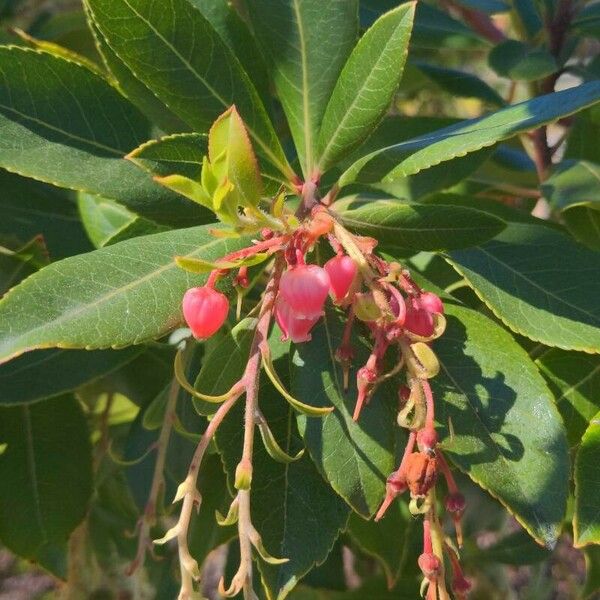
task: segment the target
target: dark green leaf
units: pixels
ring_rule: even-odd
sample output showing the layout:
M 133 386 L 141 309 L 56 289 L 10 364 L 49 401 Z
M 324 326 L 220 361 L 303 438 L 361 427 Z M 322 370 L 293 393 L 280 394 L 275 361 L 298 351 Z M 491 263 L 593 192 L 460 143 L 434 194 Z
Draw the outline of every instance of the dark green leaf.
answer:
M 491 87 L 483 80 L 472 73 L 425 63 L 421 61 L 417 61 L 412 64 L 433 82 L 443 90 L 455 96 L 469 98 L 476 98 L 496 106 L 504 106 L 506 103 L 502 97 Z
M 263 46 L 271 66 L 271 74 L 289 124 L 305 177 L 310 176 L 316 163 L 319 128 L 332 92 L 344 65 L 356 41 L 358 25 L 357 12 L 358 0 L 331 0 L 325 3 L 320 0 L 284 0 L 275 3 L 270 0 L 249 0 L 247 4 L 258 39 Z
M 89 435 L 84 416 L 76 400 L 70 396 L 63 396 L 43 403 L 1 409 L 0 430 L 0 442 L 7 445 L 0 457 L 0 477 L 3 483 L 0 489 L 0 540 L 17 555 L 35 559 L 54 546 L 64 547 L 69 534 L 85 516 L 92 491 L 92 465 Z
M 151 0 L 85 0 L 94 21 L 110 47 L 140 81 L 144 84 L 179 117 L 197 132 L 206 132 L 216 118 L 234 104 L 244 120 L 259 154 L 264 157 L 284 175 L 290 177 L 290 169 L 264 107 L 253 85 L 237 60 L 209 22 L 198 9 L 186 0 L 171 0 L 168 9 L 158 6 Z
M 386 576 L 388 587 L 392 588 L 401 577 L 409 561 L 414 560 L 422 550 L 422 528 L 420 523 L 410 515 L 407 505 L 399 500 L 392 504 L 381 521 L 365 520 L 356 513 L 352 513 L 349 522 L 349 533 L 361 550 L 375 557 L 381 564 Z
M 494 47 L 489 56 L 489 63 L 498 75 L 519 81 L 533 81 L 541 79 L 555 72 L 558 68 L 555 60 L 549 52 L 542 48 L 533 48 L 522 42 L 514 40 L 507 40 Z
M 51 264 L 15 288 L 0 301 L 0 360 L 6 360 L 27 350 L 57 346 L 68 348 L 96 348 L 121 347 L 142 342 L 165 334 L 181 324 L 181 299 L 187 288 L 204 283 L 206 276 L 193 276 L 177 267 L 173 259 L 176 255 L 214 260 L 248 243 L 244 238 L 216 239 L 212 237 L 208 225 L 135 238 L 90 253 Z
M 368 136 L 381 119 L 388 108 L 401 78 L 407 55 L 414 14 L 415 4 L 409 3 L 400 6 L 381 17 L 363 36 L 348 59 L 335 86 L 325 112 L 319 133 L 317 167 L 320 172 L 325 171 L 338 160 L 352 151 Z
M 572 26 L 577 33 L 596 38 L 600 37 L 600 5 L 597 3 L 591 3 L 579 11 L 573 21 Z
M 595 545 L 591 545 L 584 548 L 583 551 L 585 557 L 586 571 L 586 578 L 584 588 L 582 591 L 582 598 L 591 600 L 595 597 L 595 593 L 600 589 L 600 546 Z
M 452 251 L 448 259 L 467 282 L 502 321 L 516 332 L 547 345 L 588 352 L 600 352 L 600 308 L 596 300 L 600 292 L 600 255 L 574 243 L 571 239 L 553 228 L 535 224 L 511 223 L 495 239 L 477 248 Z
M 0 72 L 2 76 L 0 87 L 0 165 L 8 170 L 62 187 L 107 196 L 150 218 L 175 224 L 187 224 L 201 221 L 203 212 L 193 204 L 161 187 L 123 158 L 124 154 L 140 144 L 147 135 L 147 123 L 105 80 L 86 68 L 53 55 L 14 47 L 1 47 L 0 52 Z
M 465 121 L 430 134 L 380 149 L 360 159 L 347 169 L 340 179 L 340 185 L 346 185 L 354 181 L 368 183 L 381 181 L 388 182 L 411 175 L 438 164 L 480 149 L 578 111 L 599 101 L 600 97 L 600 82 L 591 82 L 577 87 L 543 96 L 506 108 L 476 119 Z
M 600 494 L 600 482 L 598 478 L 598 466 L 600 459 L 600 411 L 592 419 L 582 438 L 575 462 L 574 476 L 575 486 L 575 509 L 573 521 L 574 535 L 574 544 L 579 547 L 587 545 L 600 543 L 600 510 L 598 506 L 598 498 Z
M 349 202 L 344 201 L 343 208 L 339 213 L 342 222 L 352 230 L 364 235 L 375 237 L 383 247 L 406 249 L 417 251 L 465 247 L 479 244 L 495 236 L 505 228 L 504 222 L 489 214 L 471 208 L 437 204 L 426 204 L 404 203 L 394 199 L 365 201 L 360 196 Z
M 597 164 L 600 163 L 600 146 L 597 142 L 600 137 L 600 106 L 594 106 L 580 113 L 575 117 L 573 126 L 568 137 L 565 152 L 565 158 L 570 159 L 576 159 L 590 161 Z
M 555 396 L 555 400 L 566 427 L 569 443 L 571 447 L 578 445 L 589 422 L 600 409 L 600 356 L 573 352 L 554 348 L 548 350 L 536 359 L 536 363 L 547 380 Z
M 8 238 L 18 235 L 23 242 L 37 235 L 42 235 L 52 257 L 57 259 L 92 249 L 79 220 L 76 206 L 69 192 L 49 185 L 0 170 L 0 208 L 2 215 L 0 222 L 0 236 Z
M 321 418 L 298 417 L 299 429 L 311 457 L 321 473 L 334 489 L 356 512 L 368 518 L 375 512 L 384 495 L 385 480 L 394 468 L 394 452 L 395 418 L 392 406 L 384 400 L 392 396 L 383 385 L 363 410 L 359 422 L 351 420 L 357 395 L 355 374 L 351 373 L 348 392 L 342 390 L 342 368 L 333 355 L 341 342 L 343 323 L 337 314 L 330 310 L 312 332 L 312 342 L 297 345 L 291 365 L 291 390 L 295 397 L 317 406 L 335 406 L 335 411 Z M 355 351 L 355 364 L 363 365 L 370 351 L 359 340 L 354 339 Z
M 19 282 L 38 270 L 48 262 L 47 250 L 42 238 L 38 236 L 16 250 L 12 250 L 0 245 L 0 296 L 4 295 L 7 291 Z
M 307 454 L 293 462 L 284 464 L 273 460 L 257 438 L 255 443 L 253 461 L 254 466 L 251 493 L 253 523 L 262 536 L 265 547 L 270 554 L 279 558 L 289 558 L 289 562 L 273 566 L 259 560 L 263 583 L 269 591 L 269 597 L 283 600 L 307 572 L 316 564 L 324 561 L 348 518 L 349 509 L 324 481 Z M 289 454 L 294 455 L 302 448 L 302 441 L 297 433 L 293 411 L 263 375 L 261 382 L 259 405 L 280 446 Z M 230 484 L 234 482 L 236 466 L 241 457 L 242 443 L 243 403 L 239 402 L 217 431 L 217 445 L 223 457 Z M 275 330 L 269 339 L 277 369 L 284 375 L 286 370 L 288 344 L 279 343 L 279 331 Z
M 486 317 L 472 310 L 446 303 L 448 326 L 444 334 L 433 346 L 441 365 L 440 375 L 431 381 L 437 401 L 436 419 L 442 428 L 442 447 L 453 462 L 479 485 L 501 501 L 533 537 L 550 548 L 555 544 L 562 525 L 569 483 L 569 460 L 564 427 L 549 390 L 528 355 L 505 330 Z M 455 434 L 449 435 L 450 427 Z
M 7 363 L 0 365 L 0 405 L 11 405 L 32 402 L 65 393 L 121 367 L 139 354 L 140 349 L 132 348 L 120 351 L 76 351 L 53 349 L 28 353 Z
M 565 160 L 556 167 L 549 178 L 544 181 L 541 187 L 542 192 L 553 208 L 560 211 L 565 223 L 576 239 L 594 249 L 600 250 L 600 165 L 587 161 L 581 161 Z

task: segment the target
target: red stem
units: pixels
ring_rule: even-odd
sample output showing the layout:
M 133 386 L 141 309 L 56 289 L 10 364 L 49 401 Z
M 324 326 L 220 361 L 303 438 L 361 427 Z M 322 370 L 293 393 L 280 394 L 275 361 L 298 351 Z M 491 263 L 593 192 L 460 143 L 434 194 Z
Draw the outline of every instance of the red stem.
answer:
M 426 421 L 425 428 L 429 428 L 434 429 L 435 408 L 434 403 L 433 395 L 428 381 L 423 378 L 420 382 L 425 395 L 426 403 Z
M 436 455 L 438 465 L 442 472 L 447 483 L 448 489 L 451 494 L 459 493 L 458 487 L 449 467 L 449 466 L 442 453 L 438 451 Z

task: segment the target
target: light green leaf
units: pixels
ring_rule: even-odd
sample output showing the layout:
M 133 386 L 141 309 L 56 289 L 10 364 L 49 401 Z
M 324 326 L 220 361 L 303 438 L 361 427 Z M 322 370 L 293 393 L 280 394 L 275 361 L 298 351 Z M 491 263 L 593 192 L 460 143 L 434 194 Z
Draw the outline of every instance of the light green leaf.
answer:
M 312 342 L 297 345 L 291 364 L 291 390 L 294 396 L 317 406 L 335 406 L 334 412 L 319 419 L 297 416 L 299 429 L 312 459 L 321 473 L 334 489 L 356 512 L 367 518 L 373 515 L 384 495 L 386 478 L 394 468 L 395 415 L 391 403 L 386 401 L 394 395 L 385 385 L 380 387 L 363 411 L 358 422 L 353 421 L 352 416 L 357 396 L 355 373 L 351 373 L 348 392 L 344 391 L 342 385 L 343 376 L 341 366 L 333 355 L 341 342 L 343 327 L 342 319 L 334 311 L 329 311 L 312 331 Z M 353 341 L 355 353 L 354 364 L 363 365 L 370 351 L 356 337 Z
M 329 100 L 319 133 L 317 167 L 320 172 L 324 172 L 341 158 L 349 153 L 365 140 L 386 112 L 400 81 L 408 52 L 408 46 L 414 17 L 415 3 L 405 3 L 381 17 L 363 36 L 351 54 L 342 71 Z
M 207 132 L 215 119 L 232 105 L 236 105 L 261 156 L 277 169 L 270 173 L 289 178 L 293 176 L 266 111 L 254 87 L 238 61 L 209 22 L 196 7 L 186 0 L 171 0 L 159 9 L 152 0 L 85 0 L 94 21 L 110 47 L 140 81 L 144 84 L 181 119 L 199 133 Z
M 596 250 L 600 250 L 600 165 L 587 161 L 580 161 L 564 160 L 553 171 L 550 177 L 545 180 L 541 187 L 542 192 L 553 208 L 560 211 L 561 216 L 570 231 L 577 240 Z
M 597 301 L 600 290 L 600 255 L 574 243 L 571 239 L 553 228 L 542 225 L 523 223 L 511 223 L 495 239 L 477 248 L 451 251 L 448 260 L 480 297 L 505 324 L 518 333 L 550 346 L 593 353 L 600 353 L 600 306 Z
M 375 151 L 360 159 L 347 169 L 340 179 L 340 185 L 346 185 L 352 182 L 391 182 L 397 179 L 415 174 L 425 169 L 478 150 L 578 111 L 599 101 L 600 97 L 600 82 L 591 82 L 570 89 L 538 97 L 528 101 L 508 107 L 479 118 L 462 122 L 433 133 Z
M 358 27 L 357 10 L 358 0 L 283 0 L 275 3 L 271 0 L 249 0 L 247 4 L 258 40 L 263 46 L 271 67 L 271 75 L 290 127 L 305 178 L 310 177 L 315 166 L 319 130 L 329 99 L 343 67 L 356 41 Z M 240 110 L 242 117 L 247 122 L 244 113 Z
M 272 599 L 283 600 L 307 572 L 316 564 L 324 561 L 347 522 L 349 509 L 324 481 L 307 454 L 291 463 L 275 462 L 257 439 L 254 446 L 251 497 L 252 519 L 263 540 L 265 546 L 270 555 L 290 559 L 285 563 L 274 566 L 260 560 L 259 567 L 263 583 Z M 294 420 L 294 412 L 263 375 L 261 379 L 259 405 L 280 447 L 289 455 L 294 455 L 303 448 Z M 241 401 L 231 412 L 218 430 L 216 438 L 218 448 L 222 456 L 231 487 L 235 478 L 235 470 L 241 455 L 243 437 L 239 435 L 243 416 L 244 405 Z M 275 330 L 269 338 L 278 371 L 286 373 L 288 345 L 279 341 L 279 331 Z
M 600 459 L 600 411 L 591 421 L 581 441 L 581 445 L 577 453 L 575 464 L 575 509 L 573 521 L 574 535 L 574 543 L 576 547 L 600 543 L 600 509 L 598 505 L 598 498 L 600 494 L 600 483 L 598 479 L 598 466 Z
M 157 221 L 181 225 L 202 221 L 203 215 L 193 204 L 163 189 L 122 157 L 141 143 L 147 135 L 148 126 L 143 117 L 102 78 L 84 67 L 49 54 L 15 47 L 0 47 L 0 166 L 8 170 L 61 187 L 107 196 L 121 202 L 134 211 Z
M 64 547 L 69 534 L 85 517 L 92 490 L 92 457 L 86 421 L 77 401 L 70 396 L 63 396 L 43 403 L 0 409 L 0 443 L 8 445 L 0 457 L 0 477 L 3 483 L 0 490 L 0 539 L 5 546 L 20 556 L 33 559 L 57 546 Z
M 193 276 L 180 269 L 173 260 L 175 254 L 214 260 L 247 244 L 247 239 L 216 239 L 212 237 L 208 225 L 135 238 L 86 254 L 51 264 L 13 289 L 0 302 L 0 362 L 28 350 L 51 347 L 98 349 L 136 344 L 165 334 L 181 324 L 181 300 L 187 288 L 204 283 L 206 276 Z
M 579 444 L 582 436 L 591 420 L 600 409 L 600 356 L 562 350 L 557 348 L 553 348 L 548 350 L 536 359 L 536 363 L 549 384 L 555 396 L 555 401 L 564 421 L 570 446 L 573 447 Z
M 191 179 L 200 180 L 203 159 L 208 153 L 208 140 L 207 135 L 203 134 L 187 133 L 189 134 L 175 134 L 146 142 L 129 153 L 126 158 L 130 160 L 153 175 L 164 176 L 175 174 L 182 175 Z
M 137 347 L 119 351 L 78 351 L 51 349 L 28 353 L 7 363 L 0 365 L 0 405 L 11 405 L 32 402 L 62 394 L 118 369 L 136 357 L 141 352 Z
M 562 526 L 569 486 L 569 456 L 564 427 L 547 386 L 524 349 L 500 326 L 476 311 L 446 303 L 447 328 L 443 336 L 434 342 L 433 346 L 441 366 L 440 374 L 431 381 L 436 401 L 436 419 L 441 429 L 442 448 L 448 457 L 475 482 L 499 500 L 537 541 L 551 548 L 555 544 Z
M 505 223 L 492 215 L 471 208 L 437 204 L 427 204 L 405 203 L 395 199 L 381 200 L 370 200 L 359 196 L 348 201 L 343 199 L 339 201 L 341 205 L 334 205 L 343 224 L 352 230 L 364 235 L 372 236 L 379 241 L 382 247 L 417 251 L 464 247 L 480 244 L 495 236 L 504 229 Z

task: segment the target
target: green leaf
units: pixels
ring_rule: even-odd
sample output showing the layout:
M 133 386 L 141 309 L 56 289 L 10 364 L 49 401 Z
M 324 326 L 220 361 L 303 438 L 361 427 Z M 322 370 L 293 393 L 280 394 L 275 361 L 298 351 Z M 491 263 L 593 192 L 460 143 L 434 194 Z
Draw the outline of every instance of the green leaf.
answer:
M 313 330 L 311 343 L 297 345 L 291 364 L 291 390 L 295 397 L 317 406 L 335 406 L 334 412 L 319 419 L 298 416 L 298 427 L 312 459 L 321 473 L 334 489 L 356 512 L 367 518 L 373 515 L 384 495 L 386 478 L 394 468 L 395 417 L 392 406 L 384 399 L 392 397 L 385 385 L 378 390 L 363 411 L 358 422 L 353 421 L 352 416 L 357 396 L 355 378 L 351 373 L 348 392 L 342 390 L 342 368 L 333 355 L 341 342 L 343 323 L 337 314 L 330 310 Z M 358 339 L 353 339 L 356 353 L 354 363 L 359 366 L 365 362 L 370 351 Z
M 204 156 L 208 154 L 208 137 L 204 134 L 188 133 L 190 134 L 175 134 L 146 142 L 129 153 L 127 158 L 139 166 L 154 175 L 163 176 L 174 174 L 182 175 L 191 179 L 200 180 L 203 161 Z
M 574 119 L 574 123 L 569 134 L 565 151 L 565 159 L 573 159 L 584 160 L 596 163 L 600 163 L 600 147 L 597 142 L 600 137 L 600 106 L 596 105 L 578 114 Z
M 396 200 L 366 200 L 361 204 L 361 196 L 344 204 L 339 216 L 345 226 L 363 235 L 371 236 L 378 240 L 382 247 L 416 251 L 466 247 L 479 244 L 495 236 L 505 228 L 504 222 L 489 214 L 471 208 L 437 204 L 424 204 L 406 203 Z
M 443 336 L 434 342 L 433 346 L 441 366 L 440 375 L 431 381 L 437 401 L 436 420 L 441 427 L 442 448 L 448 457 L 474 481 L 502 503 L 538 542 L 552 548 L 557 541 L 565 512 L 569 481 L 569 458 L 564 427 L 547 386 L 525 351 L 504 329 L 476 311 L 446 303 L 447 328 Z
M 0 365 L 0 405 L 11 405 L 37 401 L 71 391 L 82 385 L 116 370 L 136 357 L 141 352 L 136 347 L 120 351 L 72 351 L 53 349 L 28 353 L 7 363 Z
M 0 477 L 3 483 L 0 490 L 0 541 L 13 552 L 26 558 L 35 559 L 55 546 L 64 547 L 69 534 L 85 517 L 92 490 L 92 467 L 91 450 L 86 421 L 79 405 L 71 396 L 63 396 L 43 403 L 0 409 L 0 443 L 8 444 L 0 457 Z
M 555 72 L 558 68 L 554 57 L 544 48 L 535 48 L 517 40 L 506 40 L 493 48 L 489 55 L 489 63 L 498 75 L 518 81 L 534 81 L 545 78 Z
M 277 557 L 288 558 L 288 562 L 278 565 L 270 565 L 261 560 L 259 566 L 262 580 L 271 598 L 283 600 L 307 572 L 316 564 L 325 560 L 340 532 L 346 525 L 349 509 L 342 500 L 333 493 L 306 454 L 294 462 L 284 463 L 274 461 L 260 442 L 256 440 L 254 447 L 251 495 L 252 519 L 269 553 Z M 303 446 L 296 429 L 293 411 L 263 375 L 261 379 L 259 405 L 280 447 L 289 455 L 295 455 Z M 217 432 L 216 441 L 223 458 L 231 487 L 235 478 L 235 470 L 241 455 L 243 437 L 241 433 L 244 407 L 241 401 L 230 413 Z M 288 344 L 279 343 L 279 333 L 276 329 L 269 339 L 279 371 L 286 371 Z
M 400 81 L 408 52 L 408 46 L 414 17 L 415 3 L 406 3 L 381 17 L 362 37 L 345 64 L 327 105 L 319 133 L 318 146 L 317 169 L 322 173 L 366 139 L 387 111 Z
M 363 552 L 373 556 L 380 562 L 385 573 L 388 586 L 390 589 L 401 579 L 408 562 L 413 560 L 422 550 L 422 528 L 420 523 L 410 515 L 406 503 L 399 500 L 392 504 L 381 521 L 366 520 L 355 513 L 351 514 L 348 525 L 348 530 L 351 536 Z
M 190 0 L 193 5 L 200 10 L 235 56 L 240 62 L 245 71 L 251 78 L 253 84 L 268 108 L 271 101 L 270 84 L 265 63 L 254 37 L 233 4 L 226 0 Z
M 548 350 L 536 359 L 536 363 L 549 384 L 555 396 L 555 400 L 566 427 L 569 443 L 571 447 L 578 445 L 590 421 L 600 409 L 600 356 L 573 352 L 554 348 Z
M 147 122 L 106 81 L 86 68 L 50 54 L 14 47 L 0 47 L 0 72 L 2 76 L 0 87 L 0 165 L 8 170 L 61 187 L 107 196 L 121 202 L 134 211 L 155 220 L 173 224 L 188 224 L 201 221 L 203 213 L 192 204 L 158 186 L 150 178 L 123 159 L 124 155 L 143 141 L 147 134 Z
M 177 255 L 214 260 L 247 244 L 247 239 L 216 239 L 212 237 L 208 225 L 135 238 L 83 255 L 66 259 L 48 266 L 16 287 L 0 301 L 0 362 L 31 349 L 52 347 L 96 349 L 131 345 L 164 335 L 179 325 L 182 321 L 180 304 L 184 293 L 189 287 L 202 284 L 207 277 L 190 275 L 179 268 L 172 258 Z
M 96 25 L 90 12 L 84 2 L 83 7 L 89 26 L 94 38 L 98 52 L 101 56 L 107 70 L 112 76 L 119 91 L 153 123 L 166 132 L 181 132 L 186 131 L 190 128 L 143 83 L 139 81 L 128 67 L 114 52 Z
M 586 578 L 584 588 L 582 591 L 582 598 L 592 600 L 594 593 L 600 590 L 600 546 L 594 545 L 590 545 L 582 549 L 585 557 L 586 573 Z
M 0 169 L 0 210 L 2 214 L 0 221 L 0 237 L 9 238 L 18 235 L 22 242 L 41 234 L 52 258 L 60 258 L 92 249 L 77 214 L 77 209 L 69 192 L 37 181 L 19 176 Z
M 574 470 L 575 490 L 575 509 L 573 521 L 574 535 L 574 543 L 576 547 L 600 543 L 600 511 L 597 500 L 600 493 L 600 483 L 598 479 L 598 464 L 600 460 L 600 411 L 591 421 L 581 441 L 581 445 L 577 453 Z
M 275 3 L 270 0 L 249 0 L 247 4 L 257 37 L 263 47 L 270 64 L 272 78 L 290 127 L 305 178 L 311 176 L 316 163 L 319 128 L 332 92 L 344 65 L 356 41 L 358 25 L 357 12 L 358 0 L 331 0 L 325 3 L 318 0 L 284 0 Z
M 48 262 L 47 249 L 41 237 L 36 237 L 23 246 L 15 250 L 0 246 L 0 296 L 3 295 L 11 288 L 19 282 L 38 270 Z
M 172 0 L 168 10 L 158 10 L 153 0 L 85 0 L 98 28 L 111 48 L 139 80 L 143 83 L 180 118 L 200 134 L 206 132 L 218 116 L 235 104 L 246 125 L 259 153 L 279 171 L 279 176 L 291 177 L 292 173 L 264 107 L 254 87 L 238 61 L 209 22 L 198 9 L 186 0 Z
M 495 239 L 477 248 L 451 251 L 448 260 L 487 305 L 508 327 L 525 336 L 550 346 L 594 353 L 600 352 L 600 311 L 596 300 L 600 291 L 600 255 L 574 243 L 571 239 L 555 229 L 542 225 L 522 223 L 511 223 Z
M 573 21 L 572 26 L 574 31 L 580 34 L 596 38 L 600 35 L 600 6 L 596 3 L 592 3 L 587 6 L 584 6 L 576 15 Z
M 441 89 L 457 97 L 472 98 L 476 98 L 493 105 L 501 107 L 506 105 L 504 99 L 491 87 L 483 80 L 469 72 L 439 66 L 430 64 L 420 61 L 411 62 L 416 68 Z
M 567 227 L 577 240 L 596 250 L 600 250 L 600 165 L 587 161 L 579 161 L 565 160 L 554 169 L 550 177 L 545 180 L 541 186 L 542 192 L 553 208 L 559 211 Z
M 357 161 L 347 169 L 340 179 L 340 185 L 346 185 L 352 182 L 368 183 L 381 181 L 388 182 L 414 174 L 445 161 L 473 152 L 542 125 L 571 114 L 600 101 L 600 82 L 590 82 L 574 88 L 546 95 L 506 108 L 476 119 L 468 120 L 427 135 L 386 147 L 371 153 Z

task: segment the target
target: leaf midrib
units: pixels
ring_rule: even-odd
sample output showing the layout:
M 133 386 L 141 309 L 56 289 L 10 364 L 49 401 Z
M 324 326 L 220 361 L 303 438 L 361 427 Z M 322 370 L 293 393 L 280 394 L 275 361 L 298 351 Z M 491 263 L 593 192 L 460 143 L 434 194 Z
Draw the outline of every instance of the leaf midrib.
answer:
M 142 16 L 129 2 L 129 0 L 122 0 L 133 13 L 143 22 L 147 25 L 147 26 L 181 62 L 209 91 L 223 106 L 226 110 L 230 105 L 195 69 L 187 59 L 154 27 L 150 21 Z M 252 136 L 259 144 L 264 152 L 278 169 L 284 174 L 289 171 L 273 153 L 268 145 L 262 139 L 250 125 L 246 122 L 246 127 Z

